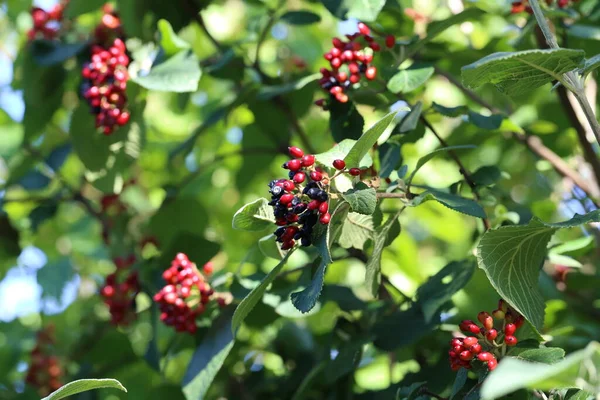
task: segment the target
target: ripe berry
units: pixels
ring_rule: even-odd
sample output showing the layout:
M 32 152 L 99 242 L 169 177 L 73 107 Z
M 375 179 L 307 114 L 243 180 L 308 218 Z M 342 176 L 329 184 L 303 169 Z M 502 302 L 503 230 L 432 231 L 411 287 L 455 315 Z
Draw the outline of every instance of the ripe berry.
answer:
M 395 37 L 392 35 L 387 35 L 385 39 L 385 43 L 387 48 L 391 48 L 395 46 Z
M 478 343 L 478 339 L 474 337 L 465 337 L 463 341 L 464 346 L 468 348 L 469 347 L 473 346 L 474 344 Z
M 332 39 L 332 43 L 335 48 L 341 48 L 345 45 L 344 44 L 339 38 L 335 37 Z
M 294 146 L 292 147 L 288 147 L 289 153 L 292 157 L 298 158 L 302 158 L 304 155 L 304 151 L 299 148 Z
M 293 179 L 295 183 L 299 184 L 305 181 L 306 177 L 305 173 L 301 172 L 299 172 L 294 175 Z
M 506 335 L 508 336 L 505 336 L 504 341 L 507 346 L 514 346 L 518 343 L 518 339 L 514 336 L 510 335 Z
M 302 165 L 301 161 L 297 159 L 294 159 L 287 162 L 287 166 L 290 171 L 299 171 L 302 166 Z
M 369 47 L 374 50 L 372 51 L 376 51 L 376 52 L 381 50 L 381 46 L 378 43 L 374 42 L 369 45 Z
M 344 170 L 346 165 L 345 161 L 340 159 L 337 159 L 333 161 L 333 167 L 338 170 Z
M 514 335 L 514 334 L 516 330 L 516 325 L 512 323 L 509 323 L 505 325 L 504 330 L 505 335 L 510 336 Z
M 478 315 L 478 319 L 485 329 L 488 330 L 493 328 L 493 318 L 486 312 L 481 311 Z
M 365 77 L 369 80 L 374 80 L 376 77 L 377 71 L 376 67 L 372 66 L 368 68 L 367 69 L 365 72 Z
M 359 168 L 352 168 L 349 170 L 349 174 L 353 176 L 357 176 L 361 174 L 361 172 Z
M 321 216 L 319 219 L 320 223 L 325 225 L 329 223 L 331 218 L 331 215 L 328 213 L 326 213 L 322 215 Z
M 315 156 L 313 155 L 306 155 L 302 157 L 301 162 L 303 167 L 307 167 L 312 166 L 315 162 Z
M 487 340 L 492 341 L 496 339 L 497 335 L 498 334 L 496 329 L 490 329 L 485 335 Z
M 481 344 L 477 343 L 472 346 L 471 346 L 469 350 L 474 354 L 477 354 L 481 352 L 482 348 Z
M 479 327 L 475 324 L 471 324 L 468 329 L 469 331 L 470 332 L 474 334 L 479 334 L 481 331 Z
M 292 194 L 285 194 L 281 196 L 279 200 L 281 204 L 287 205 L 287 204 L 291 203 L 294 198 L 294 195 Z
M 496 359 L 492 359 L 488 361 L 487 364 L 489 370 L 492 371 L 496 368 L 498 363 Z
M 478 360 L 483 361 L 489 361 L 495 358 L 493 354 L 489 352 L 482 352 L 477 355 Z
M 466 350 L 464 351 L 463 351 L 459 354 L 459 358 L 462 360 L 466 361 L 470 361 L 473 357 L 473 355 L 470 351 Z
M 213 273 L 214 267 L 213 263 L 210 261 L 206 263 L 205 263 L 203 267 L 203 271 L 206 275 L 210 275 Z
M 370 33 L 370 28 L 365 24 L 361 22 L 359 22 L 358 25 L 358 29 L 361 34 L 365 35 L 369 35 Z
M 324 203 L 321 203 L 318 209 L 320 214 L 324 214 L 327 213 L 328 209 L 328 203 L 326 202 L 322 202 Z

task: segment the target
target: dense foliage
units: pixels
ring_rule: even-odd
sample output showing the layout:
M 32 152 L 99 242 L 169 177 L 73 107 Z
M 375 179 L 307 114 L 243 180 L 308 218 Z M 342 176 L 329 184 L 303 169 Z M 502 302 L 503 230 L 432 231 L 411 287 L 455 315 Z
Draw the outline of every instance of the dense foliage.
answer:
M 597 399 L 600 394 L 600 287 L 599 231 L 600 177 L 597 69 L 600 65 L 600 4 L 597 0 L 447 0 L 210 1 L 206 0 L 64 0 L 56 1 L 5 0 L 0 2 L 0 351 L 0 398 L 31 398 L 240 399 Z

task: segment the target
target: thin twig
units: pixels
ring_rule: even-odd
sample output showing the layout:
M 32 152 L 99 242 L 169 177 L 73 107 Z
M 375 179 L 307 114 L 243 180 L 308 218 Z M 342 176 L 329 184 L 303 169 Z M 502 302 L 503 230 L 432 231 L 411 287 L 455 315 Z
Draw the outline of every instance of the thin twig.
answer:
M 408 197 L 407 194 L 403 193 L 393 192 L 394 193 L 382 192 L 378 192 L 377 194 L 377 198 L 382 199 L 388 198 L 395 199 L 407 198 Z
M 262 70 L 260 64 L 260 51 L 263 44 L 265 42 L 269 32 L 275 23 L 277 18 L 277 14 L 276 10 L 281 8 L 283 1 L 279 1 L 279 4 L 275 10 L 270 10 L 269 13 L 270 13 L 269 18 L 265 26 L 261 32 L 257 42 L 253 64 L 253 67 L 263 76 Z
M 184 0 L 184 3 L 189 12 L 193 14 L 195 20 L 198 24 L 201 29 L 207 37 L 220 53 L 223 51 L 223 47 L 221 43 L 211 34 L 207 28 L 203 18 L 201 14 L 200 9 L 194 0 Z

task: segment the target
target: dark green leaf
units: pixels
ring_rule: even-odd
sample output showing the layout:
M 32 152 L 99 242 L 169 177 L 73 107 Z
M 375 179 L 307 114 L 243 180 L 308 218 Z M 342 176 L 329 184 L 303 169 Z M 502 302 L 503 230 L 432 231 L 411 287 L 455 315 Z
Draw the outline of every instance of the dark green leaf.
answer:
M 553 347 L 547 348 L 527 349 L 521 352 L 514 357 L 526 361 L 542 363 L 549 364 L 553 364 L 563 360 L 565 355 L 565 351 L 561 348 Z
M 289 11 L 285 13 L 280 17 L 282 21 L 292 25 L 308 25 L 319 22 L 321 19 L 319 15 L 312 12 L 304 10 L 298 11 Z
M 291 293 L 291 301 L 296 308 L 303 313 L 307 313 L 315 306 L 323 287 L 324 277 L 326 269 L 330 262 L 331 261 L 321 259 L 317 270 L 311 280 L 310 284 L 304 289 L 298 292 Z
M 364 0 L 360 1 L 348 0 L 321 0 L 324 6 L 335 16 L 340 19 L 355 18 L 365 22 L 375 21 L 379 13 L 385 4 L 386 0 Z
M 433 110 L 434 109 L 439 113 L 445 116 L 455 118 L 468 113 L 470 109 L 466 106 L 446 107 L 434 102 L 433 101 L 432 106 Z
M 147 73 L 140 71 L 136 74 L 132 74 L 132 80 L 143 87 L 152 90 L 172 92 L 193 92 L 197 90 L 201 74 L 198 58 L 191 51 L 185 50 L 178 53 L 161 63 L 152 67 Z
M 434 74 L 434 67 L 421 67 L 423 68 L 408 69 L 402 70 L 396 73 L 387 83 L 387 88 L 393 93 L 408 93 L 418 88 L 422 85 Z
M 127 390 L 122 386 L 120 382 L 114 379 L 81 379 L 69 383 L 63 386 L 42 400 L 59 400 L 80 393 L 96 389 L 109 388 L 118 389 L 127 392 Z
M 209 331 L 203 338 L 201 344 L 197 347 L 187 368 L 187 370 L 182 382 L 183 392 L 187 400 L 203 400 L 212 382 L 219 371 L 232 348 L 234 344 L 233 327 L 232 320 L 230 314 L 226 310 L 211 326 Z
M 364 120 L 356 108 L 355 104 L 353 102 L 341 103 L 336 101 L 332 101 L 329 107 L 330 116 L 329 123 L 333 138 L 337 142 L 341 142 L 346 139 L 354 139 L 356 140 L 360 138 L 364 127 Z
M 491 83 L 501 91 L 510 96 L 526 93 L 555 80 L 562 81 L 562 74 L 577 69 L 583 60 L 585 54 L 582 50 L 562 49 L 532 50 L 511 53 L 507 52 L 494 53 L 462 68 L 463 85 L 472 88 L 476 88 L 486 83 Z
M 426 386 L 426 382 L 418 382 L 412 384 L 409 386 L 400 387 L 396 394 L 396 400 L 414 400 L 418 399 L 422 389 Z
M 403 117 L 403 118 L 395 132 L 399 133 L 403 133 L 412 131 L 416 128 L 420 118 L 422 111 L 423 104 L 420 101 L 415 104 L 407 115 Z
M 466 261 L 452 262 L 446 266 L 417 289 L 417 304 L 421 307 L 426 323 L 431 322 L 443 305 L 450 300 L 453 295 L 464 287 L 470 280 L 475 270 L 475 262 L 464 260 Z
M 467 380 L 468 374 L 468 370 L 464 368 L 461 368 L 458 372 L 454 382 L 453 384 L 452 391 L 450 396 L 450 400 L 453 400 L 455 397 L 461 390 L 464 386 Z
M 257 98 L 261 100 L 268 100 L 280 95 L 288 93 L 299 90 L 312 83 L 316 81 L 321 75 L 319 74 L 312 74 L 304 77 L 294 82 L 277 86 L 262 86 L 258 93 Z
M 377 203 L 377 195 L 375 189 L 368 186 L 363 182 L 359 182 L 355 187 L 342 195 L 344 199 L 348 202 L 353 212 L 360 213 L 358 214 L 372 215 L 375 211 Z
M 376 231 L 374 237 L 374 244 L 373 251 L 366 265 L 365 285 L 373 297 L 376 297 L 379 289 L 381 278 L 381 259 L 382 253 L 387 241 L 388 233 L 400 214 L 396 214 L 389 217 L 387 221 L 380 227 Z
M 44 297 L 49 297 L 60 301 L 65 284 L 73 277 L 73 268 L 69 258 L 62 258 L 56 261 L 48 263 L 39 270 L 37 272 L 37 279 L 38 283 L 42 288 Z
M 262 298 L 269 285 L 271 284 L 277 275 L 285 265 L 289 257 L 294 251 L 289 251 L 286 255 L 269 273 L 261 282 L 258 286 L 253 289 L 240 303 L 237 307 L 232 318 L 231 329 L 234 334 L 247 316 Z
M 84 42 L 68 44 L 55 41 L 37 40 L 31 43 L 31 50 L 35 61 L 42 66 L 49 66 L 61 63 L 80 53 L 88 44 Z
M 489 186 L 495 184 L 501 177 L 501 172 L 499 168 L 495 166 L 485 166 L 481 167 L 471 175 L 472 182 L 479 186 Z
M 252 202 L 247 204 L 238 210 L 234 215 L 232 224 L 234 229 L 249 231 L 261 231 L 273 226 L 275 219 L 273 215 L 272 207 L 268 205 L 268 200 L 264 198 L 260 198 Z
M 412 200 L 412 205 L 417 206 L 429 200 L 434 200 L 455 211 L 482 219 L 487 217 L 485 211 L 476 201 L 439 190 L 431 189 L 427 189 L 425 192 L 421 193 Z
M 396 144 L 387 142 L 378 147 L 379 153 L 379 157 L 381 169 L 379 175 L 382 178 L 388 178 L 394 170 L 398 169 L 401 158 L 400 146 Z
M 396 114 L 395 112 L 391 112 L 376 123 L 363 134 L 357 141 L 344 159 L 348 168 L 359 167 L 359 163 L 368 152 L 377 142 L 379 138 L 389 126 Z
M 70 0 L 67 7 L 65 9 L 65 16 L 68 18 L 74 18 L 80 15 L 96 11 L 102 8 L 102 7 L 106 2 L 103 0 Z
M 444 147 L 436 150 L 420 158 L 417 163 L 413 171 L 406 181 L 407 185 L 410 185 L 414 177 L 420 168 L 425 165 L 425 164 L 436 156 L 443 153 L 456 150 L 463 149 L 472 149 L 476 147 L 472 145 L 460 145 L 454 146 Z

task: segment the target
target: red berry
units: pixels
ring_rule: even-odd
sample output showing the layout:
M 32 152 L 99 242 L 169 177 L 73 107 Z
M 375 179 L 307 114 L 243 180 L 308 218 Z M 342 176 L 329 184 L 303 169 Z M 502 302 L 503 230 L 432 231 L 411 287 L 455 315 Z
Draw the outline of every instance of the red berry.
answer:
M 290 192 L 292 192 L 295 188 L 295 183 L 289 180 L 284 181 L 282 187 L 285 191 Z
M 478 319 L 486 330 L 492 329 L 493 327 L 493 318 L 486 312 L 481 311 L 478 315 Z
M 331 215 L 328 213 L 324 213 L 326 214 L 321 215 L 320 220 L 319 218 L 320 223 L 325 225 L 329 223 L 331 218 Z
M 391 48 L 395 46 L 395 37 L 392 35 L 387 35 L 385 39 L 385 43 L 387 48 Z
M 342 48 L 344 46 L 344 42 L 338 38 L 336 37 L 335 36 L 332 40 L 332 43 L 335 48 Z
M 336 95 L 336 101 L 337 99 L 340 103 L 344 103 L 348 102 L 349 98 L 346 94 L 341 93 Z
M 472 346 L 471 346 L 469 350 L 474 354 L 477 354 L 481 352 L 482 348 L 481 344 L 477 343 Z
M 466 350 L 464 351 L 463 351 L 459 354 L 459 358 L 464 361 L 469 361 L 473 358 L 473 354 L 470 351 Z
M 323 107 L 325 103 L 325 99 L 319 99 L 315 101 L 314 104 L 320 107 Z
M 504 330 L 505 335 L 510 336 L 514 335 L 514 334 L 516 330 L 516 325 L 512 323 L 509 323 L 505 325 Z
M 321 181 L 323 177 L 321 172 L 317 171 L 312 171 L 310 174 L 310 176 L 311 180 L 316 181 L 316 182 Z
M 213 263 L 210 261 L 206 263 L 205 263 L 203 267 L 203 272 L 207 275 L 209 275 L 213 273 L 214 267 Z
M 477 343 L 478 343 L 478 339 L 474 337 L 466 337 L 465 339 L 464 337 L 463 343 L 466 348 L 468 348 L 472 346 Z
M 359 22 L 358 25 L 358 29 L 361 34 L 365 35 L 369 35 L 370 33 L 370 28 L 365 24 L 361 22 Z
M 287 166 L 290 171 L 299 171 L 302 166 L 302 165 L 301 161 L 297 159 L 293 159 L 293 160 L 288 161 Z
M 495 358 L 493 354 L 489 352 L 482 352 L 478 354 L 477 358 L 481 361 L 489 361 Z
M 514 346 L 518 343 L 518 339 L 514 336 L 510 335 L 506 335 L 508 336 L 505 336 L 504 341 L 507 346 Z
M 374 42 L 369 45 L 369 47 L 374 50 L 372 51 L 376 51 L 376 52 L 381 50 L 381 46 L 378 43 Z
M 295 244 L 295 241 L 293 240 L 289 240 L 291 241 L 284 242 L 281 247 L 282 250 L 288 250 L 292 248 Z
M 341 66 L 342 62 L 340 58 L 333 58 L 330 63 L 331 67 L 337 70 L 337 69 Z
M 374 80 L 376 77 L 377 71 L 376 67 L 372 66 L 368 68 L 367 69 L 365 72 L 365 77 L 369 80 Z
M 307 167 L 312 166 L 315 162 L 315 156 L 313 155 L 306 155 L 302 157 L 301 162 L 303 167 Z
M 324 214 L 327 213 L 328 209 L 328 203 L 326 202 L 324 202 L 320 204 L 319 209 L 318 209 L 320 214 Z
M 498 334 L 496 329 L 490 329 L 485 335 L 487 340 L 492 341 L 496 339 L 497 335 Z
M 304 154 L 303 150 L 297 147 L 293 146 L 292 147 L 288 147 L 289 153 L 292 157 L 298 158 L 302 158 L 304 155 Z
M 492 371 L 496 368 L 498 363 L 496 359 L 492 359 L 488 361 L 487 364 L 489 370 Z
M 357 74 L 360 72 L 360 68 L 358 64 L 355 62 L 353 62 L 348 64 L 349 72 L 352 74 Z
M 307 208 L 310 210 L 314 210 L 318 209 L 321 203 L 317 200 L 312 200 L 308 203 Z
M 299 172 L 294 175 L 293 179 L 295 183 L 299 184 L 305 181 L 306 176 L 304 172 Z
M 281 196 L 279 200 L 280 203 L 285 205 L 289 204 L 293 200 L 294 196 L 293 194 L 285 194 Z
M 342 72 L 338 72 L 337 76 L 337 80 L 341 83 L 346 82 L 348 78 L 348 74 L 346 72 L 340 71 Z
M 346 164 L 344 160 L 338 159 L 337 159 L 333 161 L 333 167 L 338 170 L 342 170 L 345 169 Z
M 353 176 L 357 176 L 361 174 L 361 172 L 359 168 L 352 168 L 349 170 L 349 174 Z
M 352 74 L 350 77 L 350 82 L 353 84 L 355 84 L 359 82 L 360 80 L 360 75 L 358 74 Z

